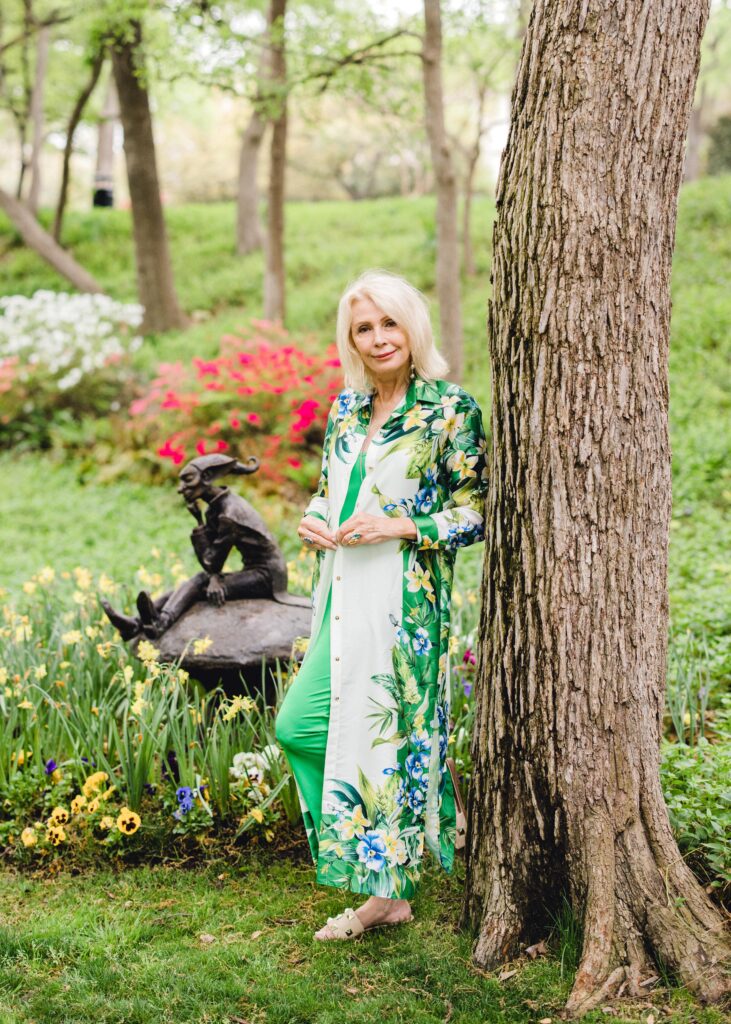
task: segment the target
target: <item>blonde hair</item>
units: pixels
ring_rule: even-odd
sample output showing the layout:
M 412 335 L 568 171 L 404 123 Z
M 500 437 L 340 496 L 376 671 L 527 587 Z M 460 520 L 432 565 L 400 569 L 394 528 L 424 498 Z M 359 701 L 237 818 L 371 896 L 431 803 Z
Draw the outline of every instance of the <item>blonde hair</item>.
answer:
M 366 271 L 348 286 L 340 299 L 337 316 L 336 340 L 346 385 L 357 391 L 374 391 L 375 381 L 363 362 L 351 335 L 353 302 L 367 297 L 397 322 L 406 334 L 416 374 L 429 381 L 442 377 L 449 369 L 449 364 L 436 347 L 430 321 L 427 299 L 421 292 L 399 275 L 378 269 Z

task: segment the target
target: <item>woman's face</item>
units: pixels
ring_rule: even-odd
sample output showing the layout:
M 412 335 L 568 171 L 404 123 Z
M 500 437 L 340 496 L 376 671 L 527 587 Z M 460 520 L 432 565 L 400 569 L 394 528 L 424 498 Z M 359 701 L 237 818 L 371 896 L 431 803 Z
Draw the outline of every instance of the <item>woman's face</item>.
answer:
M 404 330 L 369 298 L 356 299 L 352 304 L 351 337 L 366 367 L 375 379 L 391 380 L 401 378 L 410 361 L 410 351 L 409 342 Z

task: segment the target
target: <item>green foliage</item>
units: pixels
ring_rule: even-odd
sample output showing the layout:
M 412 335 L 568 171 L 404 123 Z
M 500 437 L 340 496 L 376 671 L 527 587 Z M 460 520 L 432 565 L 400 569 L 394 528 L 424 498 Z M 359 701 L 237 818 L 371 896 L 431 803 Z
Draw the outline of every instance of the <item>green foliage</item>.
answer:
M 704 880 L 727 897 L 731 892 L 731 694 L 724 698 L 724 706 L 715 713 L 714 728 L 717 735 L 714 743 L 702 738 L 693 746 L 665 741 L 662 748 L 663 758 L 661 772 L 663 789 L 671 820 L 681 851 Z

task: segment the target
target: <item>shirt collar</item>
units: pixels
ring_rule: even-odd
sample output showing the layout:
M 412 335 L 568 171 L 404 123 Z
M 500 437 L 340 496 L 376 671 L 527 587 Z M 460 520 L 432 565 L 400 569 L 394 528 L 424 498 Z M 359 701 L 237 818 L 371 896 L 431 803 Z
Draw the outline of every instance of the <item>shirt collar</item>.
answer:
M 410 379 L 405 398 L 404 408 L 408 409 L 417 403 L 424 404 L 441 404 L 442 397 L 435 383 L 429 382 L 417 375 Z M 353 411 L 358 411 L 362 408 L 368 406 L 372 400 L 373 392 L 355 392 L 355 405 Z

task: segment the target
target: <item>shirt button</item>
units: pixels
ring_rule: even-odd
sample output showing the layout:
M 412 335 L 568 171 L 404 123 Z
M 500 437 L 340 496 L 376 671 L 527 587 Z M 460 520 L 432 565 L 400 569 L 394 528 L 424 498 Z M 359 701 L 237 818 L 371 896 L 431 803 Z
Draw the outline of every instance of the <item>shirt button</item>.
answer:
M 336 702 L 340 700 L 340 698 L 339 696 L 335 696 L 334 700 L 336 701 Z
M 339 656 L 335 656 L 335 661 L 339 661 L 340 659 L 340 657 Z
M 336 580 L 339 581 L 341 580 L 341 576 L 337 575 L 339 576 L 336 576 Z
M 340 618 L 340 617 L 337 613 L 335 616 L 336 621 L 337 620 L 341 619 Z

